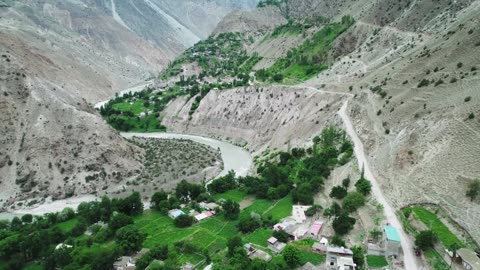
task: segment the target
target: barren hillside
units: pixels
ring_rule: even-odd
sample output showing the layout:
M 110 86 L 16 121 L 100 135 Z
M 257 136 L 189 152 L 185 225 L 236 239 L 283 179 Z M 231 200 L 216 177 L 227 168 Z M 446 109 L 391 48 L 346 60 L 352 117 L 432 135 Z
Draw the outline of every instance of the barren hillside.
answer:
M 226 138 L 248 146 L 253 151 L 260 150 L 267 145 L 284 149 L 305 143 L 313 135 L 320 131 L 324 124 L 335 120 L 334 113 L 345 96 L 325 94 L 317 90 L 355 94 L 348 110 L 357 131 L 367 146 L 370 162 L 375 168 L 374 172 L 391 202 L 397 209 L 412 203 L 434 202 L 445 208 L 458 223 L 469 231 L 476 240 L 480 241 L 480 207 L 465 196 L 467 182 L 480 176 L 479 136 L 480 132 L 479 90 L 480 46 L 479 23 L 480 1 L 335 1 L 290 0 L 288 9 L 290 17 L 317 16 L 332 17 L 338 19 L 347 14 L 353 15 L 357 23 L 338 38 L 329 54 L 332 63 L 328 70 L 294 88 L 285 86 L 253 86 L 225 92 L 211 92 L 204 98 L 190 120 L 188 115 L 193 99 L 180 98 L 171 103 L 165 112 L 164 123 L 173 130 Z M 260 36 L 250 51 L 265 57 L 260 63 L 266 66 L 304 40 L 294 33 L 265 41 Z M 249 16 L 229 16 L 216 28 L 226 32 L 238 25 L 249 25 Z M 323 103 L 331 105 L 330 110 L 318 111 Z M 280 12 L 285 14 L 285 5 Z

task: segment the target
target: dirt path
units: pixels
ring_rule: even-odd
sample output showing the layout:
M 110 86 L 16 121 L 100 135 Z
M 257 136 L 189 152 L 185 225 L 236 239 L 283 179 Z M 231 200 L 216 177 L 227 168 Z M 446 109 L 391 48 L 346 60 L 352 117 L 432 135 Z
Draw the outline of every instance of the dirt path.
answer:
M 384 206 L 384 212 L 387 222 L 397 229 L 401 237 L 401 244 L 404 255 L 404 267 L 408 270 L 414 270 L 427 269 L 421 265 L 414 253 L 414 248 L 403 228 L 393 209 L 385 198 L 379 186 L 378 182 L 369 167 L 366 157 L 363 144 L 358 136 L 346 111 L 348 104 L 348 99 L 338 113 L 345 125 L 346 132 L 350 137 L 354 144 L 354 151 L 359 165 L 364 168 L 365 177 L 371 181 L 373 194 L 378 202 Z

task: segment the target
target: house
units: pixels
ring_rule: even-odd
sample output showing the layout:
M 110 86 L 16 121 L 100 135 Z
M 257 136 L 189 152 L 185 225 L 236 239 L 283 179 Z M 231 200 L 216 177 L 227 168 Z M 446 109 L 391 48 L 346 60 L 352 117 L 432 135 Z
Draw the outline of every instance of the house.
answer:
M 309 262 L 308 262 L 301 267 L 297 269 L 301 270 L 322 270 L 324 269 L 320 266 L 316 266 Z
M 214 215 L 215 213 L 212 211 L 205 211 L 200 214 L 196 215 L 195 218 L 197 221 L 201 221 L 202 220 L 210 217 Z
M 252 261 L 255 257 L 256 258 L 266 261 L 264 262 L 269 262 L 272 258 L 272 256 L 265 252 L 261 250 L 256 249 L 249 243 L 247 244 L 245 244 L 244 247 L 247 253 L 248 258 Z
M 462 249 L 457 250 L 457 256 L 461 259 L 460 263 L 462 264 L 463 268 L 463 269 L 470 270 L 480 270 L 480 259 L 475 252 L 469 249 L 465 248 L 460 248 Z
M 149 249 L 144 248 L 138 252 L 133 256 L 124 256 L 120 257 L 117 261 L 114 262 L 113 267 L 114 270 L 135 270 L 135 264 L 138 259 L 150 251 Z
M 180 216 L 185 214 L 182 210 L 178 209 L 173 209 L 169 211 L 168 210 L 168 215 L 170 218 L 175 219 Z
M 384 227 L 385 245 L 385 255 L 388 256 L 397 256 L 400 252 L 401 249 L 400 236 L 396 228 L 393 227 L 389 225 L 385 225 Z
M 55 247 L 55 251 L 56 250 L 63 248 L 67 249 L 68 248 L 72 248 L 73 246 L 66 244 L 61 243 L 59 244 Z
M 267 262 L 271 261 L 272 257 L 272 256 L 265 252 L 261 250 L 256 250 L 256 251 L 252 253 L 248 256 L 250 260 L 257 258 L 266 262 Z
M 286 228 L 285 227 L 285 232 L 287 232 L 292 240 L 300 240 L 304 238 L 306 236 L 308 229 L 298 225 L 291 225 Z
M 353 261 L 353 253 L 350 249 L 346 249 L 342 247 L 327 247 L 326 269 L 329 270 L 354 270 L 356 269 L 356 265 Z
M 219 207 L 220 207 L 219 205 L 213 202 L 208 203 L 204 202 L 200 202 L 202 203 L 199 203 L 199 206 L 204 209 L 209 210 L 214 210 Z
M 313 244 L 312 249 L 318 252 L 326 252 L 327 250 L 328 244 L 328 240 L 324 237 L 322 237 L 322 239 L 320 241 Z
M 144 118 L 146 115 L 146 113 L 145 112 L 141 112 L 139 115 L 140 118 Z
M 323 225 L 323 222 L 319 221 L 315 221 L 311 227 L 310 228 L 309 232 L 309 236 L 314 238 L 318 238 L 318 237 Z
M 276 254 L 277 254 L 281 253 L 286 246 L 286 244 L 280 241 L 274 237 L 272 236 L 267 240 L 268 246 L 269 249 Z
M 301 223 L 305 222 L 307 218 L 306 219 L 305 211 L 312 206 L 308 206 L 294 205 L 292 208 L 292 216 L 297 223 Z

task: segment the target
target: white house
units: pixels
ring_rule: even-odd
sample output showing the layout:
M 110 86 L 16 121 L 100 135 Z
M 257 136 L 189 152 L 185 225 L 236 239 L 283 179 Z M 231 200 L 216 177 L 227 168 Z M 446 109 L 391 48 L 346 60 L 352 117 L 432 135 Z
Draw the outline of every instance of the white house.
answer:
M 348 249 L 341 247 L 327 247 L 326 269 L 329 270 L 354 270 L 356 269 L 356 265 L 353 261 L 353 252 L 349 249 Z
M 475 252 L 469 249 L 463 248 L 462 248 L 457 251 L 457 255 L 461 260 L 460 264 L 461 263 L 464 269 L 469 270 L 480 270 L 480 259 Z
M 175 219 L 180 216 L 185 214 L 182 210 L 178 209 L 173 209 L 169 211 L 168 210 L 168 215 L 170 218 Z

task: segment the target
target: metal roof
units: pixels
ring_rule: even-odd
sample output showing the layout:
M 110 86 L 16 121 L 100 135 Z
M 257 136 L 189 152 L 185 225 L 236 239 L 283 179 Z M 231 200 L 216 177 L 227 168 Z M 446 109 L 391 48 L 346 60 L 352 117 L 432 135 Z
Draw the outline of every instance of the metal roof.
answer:
M 387 239 L 391 241 L 395 241 L 400 242 L 400 236 L 398 232 L 394 227 L 387 225 L 385 225 L 384 228 L 384 230 L 386 234 Z

